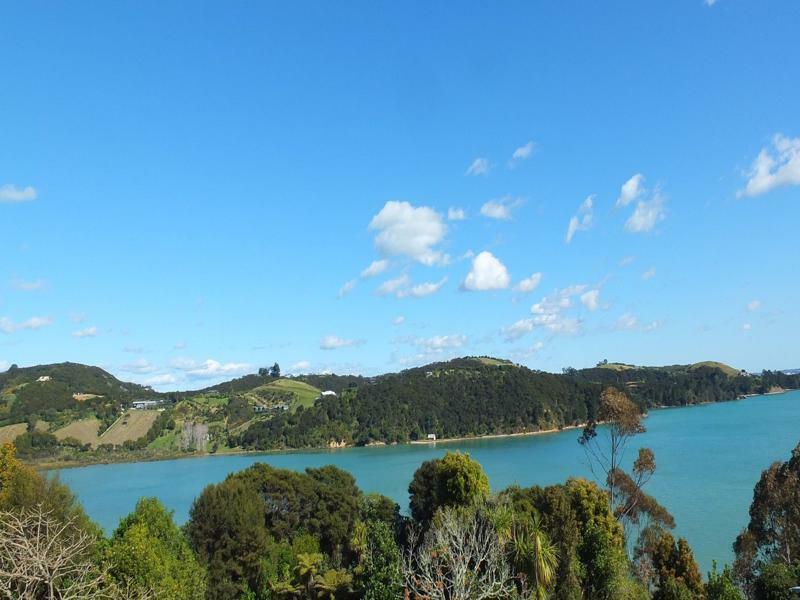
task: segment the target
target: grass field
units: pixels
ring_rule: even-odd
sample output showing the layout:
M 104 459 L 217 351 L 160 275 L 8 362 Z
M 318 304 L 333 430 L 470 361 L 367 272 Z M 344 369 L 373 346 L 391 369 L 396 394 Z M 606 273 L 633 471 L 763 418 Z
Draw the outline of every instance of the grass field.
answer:
M 294 399 L 289 409 L 293 411 L 299 406 L 308 407 L 313 406 L 314 402 L 320 395 L 320 390 L 306 383 L 289 379 L 279 379 L 266 385 L 262 386 L 253 391 L 261 389 L 289 392 L 293 394 Z
M 101 422 L 95 418 L 91 418 L 73 422 L 55 431 L 54 435 L 60 440 L 70 437 L 74 438 L 85 444 L 89 443 L 95 446 L 98 444 L 98 432 Z
M 132 410 L 127 412 L 121 417 L 107 430 L 99 437 L 99 444 L 108 444 L 121 445 L 126 441 L 138 439 L 146 434 L 159 414 L 158 410 Z
M 697 362 L 690 366 L 690 370 L 695 369 L 702 367 L 708 367 L 717 368 L 730 377 L 735 377 L 740 374 L 738 370 L 726 364 L 720 362 L 712 361 Z
M 477 361 L 485 365 L 492 366 L 513 366 L 512 362 L 508 360 L 488 357 L 477 357 Z
M 608 369 L 608 370 L 619 371 L 627 370 L 635 368 L 635 366 L 622 363 L 606 363 L 608 364 L 599 365 L 599 368 Z
M 0 428 L 0 444 L 13 442 L 15 438 L 27 430 L 27 423 L 20 423 L 1 427 Z

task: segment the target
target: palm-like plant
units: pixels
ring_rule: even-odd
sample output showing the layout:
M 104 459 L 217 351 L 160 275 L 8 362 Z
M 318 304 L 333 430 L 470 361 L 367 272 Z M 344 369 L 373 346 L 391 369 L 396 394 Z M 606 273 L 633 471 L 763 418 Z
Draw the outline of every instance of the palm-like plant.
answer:
M 298 563 L 295 569 L 296 575 L 310 595 L 315 585 L 315 579 L 319 570 L 319 566 L 322 562 L 324 557 L 321 553 L 298 553 L 297 558 Z
M 337 598 L 344 598 L 351 590 L 352 576 L 344 570 L 334 570 L 332 569 L 327 571 L 316 581 L 315 586 L 317 597 L 321 599 L 334 600 Z
M 509 551 L 512 564 L 517 572 L 522 575 L 531 587 L 532 599 L 537 600 L 546 600 L 548 596 L 548 591 L 553 582 L 558 562 L 556 549 L 540 525 L 538 515 L 524 524 L 518 524 L 513 528 Z

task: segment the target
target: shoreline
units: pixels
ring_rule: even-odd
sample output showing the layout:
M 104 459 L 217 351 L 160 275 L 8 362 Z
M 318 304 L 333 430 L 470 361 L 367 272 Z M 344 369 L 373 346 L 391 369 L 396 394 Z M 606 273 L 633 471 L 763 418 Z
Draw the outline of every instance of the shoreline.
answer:
M 133 463 L 143 463 L 174 460 L 209 458 L 230 456 L 266 455 L 286 453 L 315 452 L 331 452 L 359 448 L 374 448 L 401 445 L 430 445 L 508 438 L 547 435 L 584 428 L 588 423 L 568 425 L 563 427 L 511 433 L 504 433 L 444 438 L 435 440 L 414 440 L 398 443 L 373 442 L 362 446 L 353 445 L 331 446 L 261 450 L 232 449 L 215 453 L 168 454 L 147 456 L 121 456 L 103 460 L 82 462 L 78 461 L 46 461 L 25 463 L 38 471 L 53 471 L 102 465 Z M 758 394 L 745 394 L 732 399 L 715 402 L 705 402 L 680 406 L 654 406 L 643 415 L 647 417 L 652 411 L 682 408 L 691 408 L 748 399 L 754 397 L 779 395 L 798 390 L 792 389 L 781 389 Z

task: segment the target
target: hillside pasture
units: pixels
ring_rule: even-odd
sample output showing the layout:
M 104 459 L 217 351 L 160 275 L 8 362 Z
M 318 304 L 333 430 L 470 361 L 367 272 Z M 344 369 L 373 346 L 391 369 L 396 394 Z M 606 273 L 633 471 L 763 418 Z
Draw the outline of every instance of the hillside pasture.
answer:
M 313 406 L 314 402 L 320 395 L 320 390 L 304 382 L 290 379 L 279 379 L 263 386 L 261 386 L 254 391 L 261 389 L 288 392 L 292 393 L 294 399 L 290 406 L 290 411 L 295 411 L 299 406 L 308 407 Z
M 0 428 L 0 444 L 9 443 L 13 442 L 16 438 L 27 430 L 27 423 L 18 423 L 1 427 Z
M 124 442 L 136 440 L 147 434 L 150 428 L 160 413 L 158 410 L 132 410 L 127 412 L 115 422 L 104 432 L 99 436 L 98 444 L 105 444 L 122 445 Z
M 94 418 L 90 418 L 73 422 L 53 432 L 56 437 L 60 440 L 70 437 L 74 438 L 84 444 L 90 443 L 93 446 L 97 446 L 99 442 L 98 432 L 101 424 L 100 420 Z

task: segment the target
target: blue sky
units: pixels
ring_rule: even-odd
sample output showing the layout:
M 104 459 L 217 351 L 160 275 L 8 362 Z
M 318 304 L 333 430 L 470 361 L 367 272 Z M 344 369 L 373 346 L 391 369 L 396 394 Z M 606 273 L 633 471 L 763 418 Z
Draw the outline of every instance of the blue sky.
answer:
M 121 377 L 168 389 L 200 387 L 278 361 L 285 371 L 384 372 L 458 355 L 496 355 L 544 370 L 589 366 L 604 358 L 640 364 L 673 364 L 715 359 L 748 369 L 800 367 L 795 344 L 800 331 L 797 232 L 800 218 L 799 5 L 797 1 L 683 0 L 673 2 L 329 3 L 27 2 L 2 5 L 0 121 L 0 368 L 68 360 L 100 365 Z

